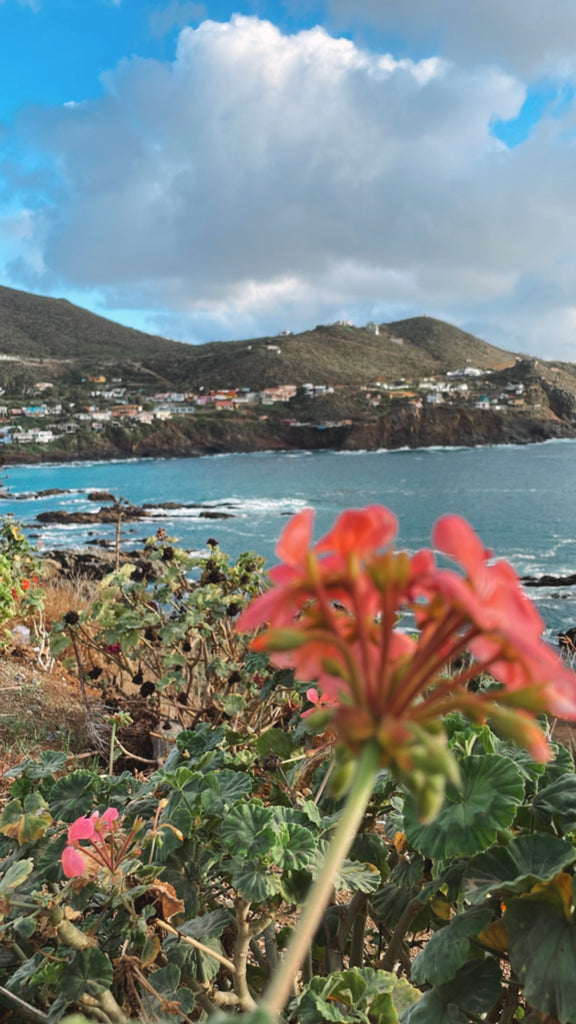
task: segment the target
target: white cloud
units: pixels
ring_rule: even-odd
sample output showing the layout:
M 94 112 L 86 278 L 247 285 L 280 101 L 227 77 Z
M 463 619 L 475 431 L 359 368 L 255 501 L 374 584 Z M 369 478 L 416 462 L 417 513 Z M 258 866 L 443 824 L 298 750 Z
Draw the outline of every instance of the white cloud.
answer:
M 194 2 L 194 0 L 171 0 L 163 7 L 156 8 L 149 15 L 149 22 L 152 34 L 156 38 L 161 38 L 174 29 L 179 29 L 186 25 L 199 20 L 207 15 L 204 4 Z
M 319 28 L 288 37 L 266 21 L 238 16 L 224 24 L 209 21 L 182 31 L 174 63 L 128 59 L 104 77 L 105 98 L 50 111 L 36 110 L 23 127 L 31 144 L 51 154 L 61 180 L 51 207 L 43 203 L 37 220 L 32 269 L 26 267 L 26 241 L 12 271 L 15 282 L 42 288 L 99 289 L 109 309 L 148 308 L 153 329 L 192 339 L 243 336 L 289 327 L 297 329 L 345 315 L 360 322 L 420 312 L 511 328 L 526 282 L 543 296 L 536 321 L 543 325 L 548 307 L 559 325 L 558 346 L 569 338 L 570 317 L 558 314 L 573 300 L 550 289 L 559 265 L 570 266 L 576 232 L 576 211 L 572 199 L 575 164 L 574 142 L 566 133 L 569 121 L 543 122 L 528 142 L 510 151 L 491 134 L 494 120 L 515 118 L 526 94 L 519 79 L 494 67 L 465 68 L 437 56 L 418 62 L 365 52 L 348 39 L 335 39 Z
M 397 34 L 410 45 L 418 44 L 461 61 L 501 64 L 518 73 L 529 76 L 550 73 L 572 75 L 576 69 L 576 6 L 573 0 L 400 0 L 326 0 L 326 6 L 339 26 L 352 24 L 357 26 L 370 22 L 388 33 Z M 307 0 L 291 0 L 297 6 Z

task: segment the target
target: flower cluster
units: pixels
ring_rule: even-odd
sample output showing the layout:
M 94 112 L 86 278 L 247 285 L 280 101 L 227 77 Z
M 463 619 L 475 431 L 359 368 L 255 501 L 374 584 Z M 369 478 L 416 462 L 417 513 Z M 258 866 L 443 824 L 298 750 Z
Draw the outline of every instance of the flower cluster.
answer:
M 79 817 L 68 829 L 67 844 L 62 855 L 62 866 L 64 874 L 67 878 L 72 878 L 104 868 L 112 874 L 117 872 L 122 862 L 133 847 L 135 834 L 141 823 L 136 823 L 126 837 L 120 835 L 119 811 L 111 806 L 101 814 L 97 810 L 88 817 Z M 89 845 L 81 845 L 81 841 L 85 842 Z
M 291 519 L 276 549 L 282 563 L 269 571 L 274 587 L 254 601 L 241 616 L 237 628 L 247 631 L 269 625 L 253 642 L 255 649 L 269 651 L 274 665 L 293 668 L 299 680 L 315 682 L 320 695 L 313 701 L 353 755 L 369 740 L 375 739 L 381 751 L 381 763 L 395 770 L 419 797 L 422 817 L 430 816 L 442 798 L 445 778 L 456 774 L 440 720 L 447 712 L 458 711 L 479 722 L 489 719 L 499 731 L 527 748 L 536 759 L 547 760 L 550 751 L 535 716 L 547 711 L 564 718 L 576 718 L 576 677 L 542 641 L 543 621 L 523 592 L 516 572 L 506 561 L 493 561 L 470 525 L 458 515 L 446 515 L 435 524 L 432 537 L 433 547 L 460 566 L 460 571 L 440 566 L 429 548 L 412 555 L 393 546 L 398 520 L 387 508 L 375 505 L 342 513 L 329 533 L 312 547 L 313 511 L 305 510 Z M 399 619 L 409 612 L 417 627 L 411 634 L 398 628 Z M 469 685 L 485 672 L 493 678 L 493 686 L 484 689 Z

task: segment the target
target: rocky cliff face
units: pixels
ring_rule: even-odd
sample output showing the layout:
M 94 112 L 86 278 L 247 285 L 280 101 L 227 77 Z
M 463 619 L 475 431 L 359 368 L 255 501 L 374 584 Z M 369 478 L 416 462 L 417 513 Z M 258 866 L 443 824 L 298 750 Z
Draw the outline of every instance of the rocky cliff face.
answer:
M 518 412 L 468 409 L 454 406 L 425 406 L 418 408 L 411 404 L 399 405 L 394 410 L 370 421 L 350 421 L 338 426 L 319 424 L 296 425 L 273 419 L 249 419 L 238 416 L 214 416 L 169 423 L 169 428 L 148 433 L 145 437 L 125 433 L 114 441 L 99 438 L 95 445 L 85 444 L 73 449 L 69 446 L 61 451 L 10 447 L 0 451 L 1 463 L 33 463 L 43 461 L 148 457 L 190 457 L 207 454 L 272 450 L 365 450 L 427 447 L 432 446 L 464 446 L 535 443 L 554 438 L 576 438 L 576 417 L 562 418 L 546 407 Z
M 352 450 L 361 448 L 372 449 L 376 448 L 425 447 L 436 445 L 449 446 L 466 446 L 540 442 L 551 438 L 576 436 L 576 424 L 562 421 L 546 410 L 542 410 L 541 415 L 487 410 L 471 410 L 454 407 L 424 407 L 418 410 L 412 406 L 404 406 L 383 417 L 376 424 L 356 424 L 343 446 Z

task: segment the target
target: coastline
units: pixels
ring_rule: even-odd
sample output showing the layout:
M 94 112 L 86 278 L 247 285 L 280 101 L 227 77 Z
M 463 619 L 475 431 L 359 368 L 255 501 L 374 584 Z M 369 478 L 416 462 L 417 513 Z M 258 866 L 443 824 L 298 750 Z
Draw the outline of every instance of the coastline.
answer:
M 169 431 L 165 427 L 134 436 L 127 430 L 114 437 L 67 437 L 61 447 L 3 445 L 0 449 L 0 468 L 49 464 L 61 465 L 153 459 L 173 459 L 234 454 L 312 451 L 359 452 L 410 450 L 429 448 L 464 448 L 536 444 L 551 440 L 576 439 L 576 422 L 560 419 L 545 409 L 540 413 L 525 411 L 518 413 L 444 407 L 415 409 L 407 404 L 375 420 L 359 420 L 333 424 L 317 423 L 296 424 L 275 418 L 256 420 L 230 414 L 171 422 Z

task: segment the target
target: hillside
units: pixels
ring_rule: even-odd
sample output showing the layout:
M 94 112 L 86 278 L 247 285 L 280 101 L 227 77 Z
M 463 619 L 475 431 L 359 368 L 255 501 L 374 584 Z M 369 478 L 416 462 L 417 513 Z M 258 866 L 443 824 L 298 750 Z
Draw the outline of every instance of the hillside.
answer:
M 68 377 L 87 372 L 105 371 L 112 366 L 145 381 L 148 375 L 150 386 L 156 390 L 161 382 L 174 386 L 217 388 L 234 387 L 258 388 L 286 383 L 367 384 L 379 377 L 404 377 L 416 374 L 442 372 L 470 365 L 493 369 L 513 365 L 515 355 L 495 347 L 447 323 L 426 316 L 381 325 L 378 335 L 365 328 L 341 325 L 320 326 L 296 335 L 194 345 L 176 342 L 128 328 L 91 313 L 63 299 L 48 298 L 0 286 L 0 354 L 18 357 L 30 374 L 37 361 L 43 361 L 52 375 Z
M 523 357 L 494 346 L 450 324 L 427 316 L 359 327 L 343 322 L 319 326 L 296 335 L 285 332 L 273 337 L 193 345 L 161 338 L 119 325 L 67 302 L 0 287 L 0 463 L 125 457 L 198 455 L 203 453 L 300 448 L 366 449 L 385 447 L 522 443 L 576 435 L 576 365 Z M 289 384 L 280 394 L 263 390 Z

